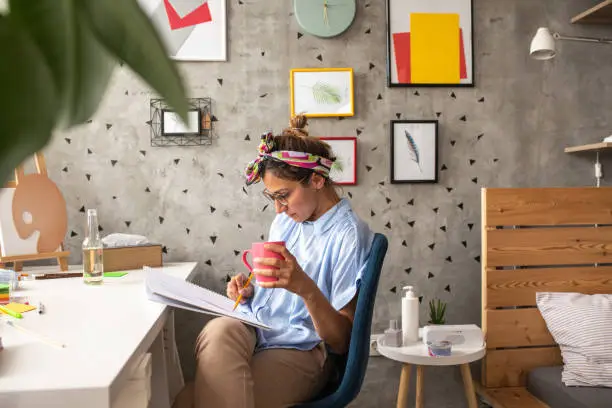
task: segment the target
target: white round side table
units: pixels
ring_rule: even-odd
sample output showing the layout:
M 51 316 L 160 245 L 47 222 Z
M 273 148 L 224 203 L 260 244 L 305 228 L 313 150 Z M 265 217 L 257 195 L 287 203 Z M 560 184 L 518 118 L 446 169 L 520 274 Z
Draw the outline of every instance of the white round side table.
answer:
M 377 349 L 380 354 L 390 359 L 403 363 L 400 380 L 397 402 L 397 408 L 404 408 L 408 406 L 409 383 L 412 364 L 416 366 L 416 408 L 423 408 L 423 372 L 425 366 L 460 366 L 464 385 L 465 392 L 469 408 L 477 408 L 478 406 L 470 369 L 469 363 L 482 359 L 485 355 L 486 349 L 486 344 L 481 347 L 469 347 L 453 346 L 451 352 L 451 356 L 443 357 L 435 357 L 429 356 L 427 346 L 420 341 L 412 345 L 401 347 L 390 347 L 384 345 L 384 337 L 382 336 L 377 339 Z

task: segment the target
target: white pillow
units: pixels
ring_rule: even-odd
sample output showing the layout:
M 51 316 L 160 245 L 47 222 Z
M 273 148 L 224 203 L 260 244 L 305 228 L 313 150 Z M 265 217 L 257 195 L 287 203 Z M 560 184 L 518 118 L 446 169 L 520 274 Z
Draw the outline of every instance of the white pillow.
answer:
M 577 293 L 540 292 L 536 294 L 536 303 L 554 340 L 559 344 L 564 364 L 562 375 L 562 380 L 566 386 L 597 386 L 612 387 L 612 295 L 604 294 L 588 295 Z

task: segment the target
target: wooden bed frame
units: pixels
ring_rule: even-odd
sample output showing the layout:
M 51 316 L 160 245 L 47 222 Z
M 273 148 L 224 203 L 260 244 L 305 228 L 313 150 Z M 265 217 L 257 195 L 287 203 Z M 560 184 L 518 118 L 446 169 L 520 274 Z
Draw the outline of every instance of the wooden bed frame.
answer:
M 487 342 L 487 354 L 483 361 L 482 379 L 475 384 L 478 393 L 495 408 L 548 408 L 525 389 L 527 373 L 536 367 L 562 365 L 561 354 L 536 306 L 535 293 L 540 291 L 594 293 L 612 293 L 612 187 L 587 187 L 578 188 L 483 188 L 482 195 L 482 326 Z

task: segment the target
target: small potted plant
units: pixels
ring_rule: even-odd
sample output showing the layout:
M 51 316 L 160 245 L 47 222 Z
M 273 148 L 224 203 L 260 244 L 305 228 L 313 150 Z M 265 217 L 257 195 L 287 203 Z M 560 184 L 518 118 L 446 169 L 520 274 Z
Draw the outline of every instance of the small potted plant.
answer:
M 447 304 L 439 299 L 436 301 L 432 299 L 429 303 L 429 315 L 430 319 L 428 323 L 432 325 L 441 325 L 445 324 L 445 313 Z

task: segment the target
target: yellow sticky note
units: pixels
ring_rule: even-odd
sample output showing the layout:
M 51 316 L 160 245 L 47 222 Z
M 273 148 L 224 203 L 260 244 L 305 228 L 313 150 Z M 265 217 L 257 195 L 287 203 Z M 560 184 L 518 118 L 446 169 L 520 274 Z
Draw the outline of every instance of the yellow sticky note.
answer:
M 36 309 L 36 307 L 34 306 L 18 303 L 10 303 L 4 306 L 4 307 L 8 309 L 18 313 L 22 313 Z M 0 313 L 4 313 L 1 310 Z
M 459 15 L 448 13 L 410 13 L 410 49 L 411 83 L 432 83 L 437 84 L 460 83 L 460 44 Z

